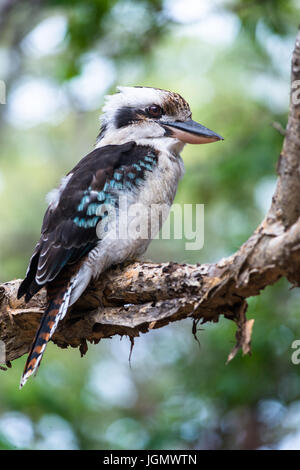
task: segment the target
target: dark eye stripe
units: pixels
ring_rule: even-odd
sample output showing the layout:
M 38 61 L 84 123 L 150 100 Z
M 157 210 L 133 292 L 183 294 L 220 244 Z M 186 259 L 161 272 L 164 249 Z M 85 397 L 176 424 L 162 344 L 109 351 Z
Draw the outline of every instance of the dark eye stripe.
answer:
M 145 109 L 146 110 L 132 108 L 128 106 L 125 106 L 117 111 L 115 118 L 115 127 L 118 129 L 124 127 L 142 119 L 142 116 L 147 116 L 156 119 L 160 118 L 164 113 L 162 109 L 159 105 L 152 105 Z
M 115 125 L 117 129 L 128 125 L 133 122 L 137 119 L 137 114 L 135 109 L 128 107 L 123 107 L 116 113 L 115 120 Z

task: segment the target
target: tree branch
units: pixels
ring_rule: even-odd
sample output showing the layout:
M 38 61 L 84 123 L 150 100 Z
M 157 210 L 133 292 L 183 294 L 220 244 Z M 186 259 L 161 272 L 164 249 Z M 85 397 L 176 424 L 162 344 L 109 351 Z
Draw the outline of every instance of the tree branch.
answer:
M 192 265 L 172 263 L 155 264 L 147 262 L 115 267 L 104 273 L 98 281 L 91 284 L 84 295 L 73 307 L 54 335 L 53 341 L 61 347 L 79 347 L 83 355 L 87 349 L 87 341 L 98 343 L 102 338 L 110 337 L 116 334 L 135 337 L 152 329 L 163 327 L 169 323 L 189 317 L 196 320 L 217 322 L 221 313 L 237 323 L 237 344 L 229 356 L 229 361 L 241 346 L 244 353 L 250 352 L 251 331 L 253 324 L 252 320 L 246 320 L 247 298 L 259 294 L 266 286 L 274 283 L 281 277 L 286 277 L 295 287 L 300 285 L 300 122 L 300 104 L 291 99 L 288 123 L 282 151 L 277 165 L 278 181 L 270 209 L 264 220 L 250 237 L 235 254 L 215 264 Z M 46 303 L 46 295 L 44 289 L 27 304 L 15 298 L 20 281 L 16 280 L 0 285 L 0 338 L 6 345 L 7 361 L 13 360 L 28 352 Z M 300 79 L 300 30 L 297 36 L 292 62 L 292 82 Z

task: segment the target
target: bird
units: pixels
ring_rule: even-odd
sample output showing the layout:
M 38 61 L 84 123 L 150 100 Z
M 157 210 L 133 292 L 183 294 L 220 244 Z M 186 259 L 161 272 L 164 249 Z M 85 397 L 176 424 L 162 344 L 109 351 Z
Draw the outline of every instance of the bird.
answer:
M 143 254 L 166 218 L 173 202 L 179 181 L 184 173 L 184 165 L 180 154 L 186 143 L 201 144 L 225 140 L 221 136 L 193 120 L 189 104 L 180 94 L 163 89 L 139 86 L 119 86 L 116 93 L 106 96 L 102 110 L 100 130 L 93 150 L 80 160 L 75 166 L 46 197 L 48 204 L 43 220 L 40 238 L 35 247 L 24 279 L 18 289 L 18 298 L 25 296 L 26 303 L 44 286 L 47 292 L 47 304 L 29 352 L 20 384 L 21 389 L 30 376 L 36 374 L 48 342 L 69 309 L 85 291 L 91 280 L 98 279 L 104 271 L 113 265 L 136 259 Z M 148 209 L 159 204 L 167 208 L 159 222 L 152 228 Z M 127 230 L 132 222 L 138 222 L 133 226 L 150 224 L 151 234 L 143 238 L 136 235 L 136 230 Z M 147 209 L 129 217 L 129 211 L 135 204 Z M 124 236 L 118 236 L 121 229 Z

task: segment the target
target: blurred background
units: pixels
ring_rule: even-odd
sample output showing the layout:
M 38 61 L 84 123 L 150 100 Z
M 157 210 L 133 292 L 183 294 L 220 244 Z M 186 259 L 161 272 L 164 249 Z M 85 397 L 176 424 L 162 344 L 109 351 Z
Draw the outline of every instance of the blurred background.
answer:
M 180 92 L 192 106 L 193 118 L 224 136 L 225 142 L 207 146 L 187 146 L 183 152 L 186 174 L 177 192 L 176 203 L 205 203 L 205 244 L 201 251 L 185 251 L 184 240 L 155 240 L 146 258 L 159 261 L 171 260 L 194 263 L 213 262 L 232 253 L 249 237 L 268 209 L 275 184 L 276 164 L 283 138 L 272 124 L 286 125 L 289 96 L 290 61 L 300 16 L 298 0 L 44 0 L 0 0 L 0 79 L 5 81 L 7 90 L 6 104 L 0 104 L 0 282 L 23 277 L 34 246 L 39 236 L 43 214 L 46 208 L 45 195 L 93 147 L 99 128 L 99 116 L 104 95 L 115 91 L 116 84 L 153 86 Z M 128 361 L 130 345 L 129 339 L 116 337 L 89 348 L 87 355 L 81 359 L 78 350 L 63 350 L 50 343 L 37 377 L 20 392 L 17 387 L 26 358 L 14 361 L 12 369 L 0 374 L 0 449 L 300 449 L 300 367 L 291 363 L 291 343 L 300 337 L 300 290 L 291 290 L 284 280 L 249 300 L 248 318 L 255 318 L 251 357 L 238 356 L 226 367 L 225 360 L 235 341 L 235 324 L 223 318 L 217 324 L 205 324 L 198 334 L 200 348 L 192 336 L 192 321 L 182 321 L 140 337 L 134 343 L 131 368 Z

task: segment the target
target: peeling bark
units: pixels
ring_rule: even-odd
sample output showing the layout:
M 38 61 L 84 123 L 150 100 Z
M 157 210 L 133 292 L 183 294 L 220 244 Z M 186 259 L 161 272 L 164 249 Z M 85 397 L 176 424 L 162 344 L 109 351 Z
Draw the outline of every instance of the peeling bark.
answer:
M 250 238 L 245 242 L 235 254 L 214 264 L 191 265 L 187 264 L 138 262 L 115 267 L 104 273 L 98 281 L 92 283 L 79 301 L 73 306 L 53 337 L 53 341 L 60 347 L 79 347 L 82 356 L 87 350 L 87 341 L 97 343 L 103 338 L 111 337 L 116 334 L 130 336 L 131 341 L 140 334 L 188 317 L 203 323 L 209 321 L 217 322 L 221 314 L 237 323 L 236 346 L 229 355 L 228 360 L 232 359 L 240 347 L 244 354 L 250 353 L 251 335 L 253 320 L 246 320 L 247 297 L 258 295 L 261 290 L 277 281 L 280 277 L 285 277 L 295 286 L 300 286 L 300 104 L 291 101 L 288 122 L 281 154 L 277 165 L 278 181 L 269 212 Z M 46 304 L 46 295 L 44 289 L 26 304 L 23 299 L 17 301 L 16 294 L 20 280 L 15 280 L 0 285 L 0 338 L 6 345 L 7 361 L 11 361 L 28 352 Z M 300 79 L 300 32 L 298 32 L 292 62 L 292 82 Z

